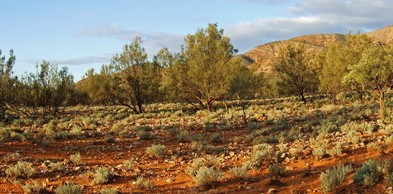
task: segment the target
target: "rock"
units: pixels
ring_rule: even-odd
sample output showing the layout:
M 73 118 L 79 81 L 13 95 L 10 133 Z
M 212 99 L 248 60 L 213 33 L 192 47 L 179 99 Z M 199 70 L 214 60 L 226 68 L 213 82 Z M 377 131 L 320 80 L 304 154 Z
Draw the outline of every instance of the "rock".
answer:
M 274 188 L 269 188 L 268 192 L 267 193 L 267 194 L 271 194 L 276 193 L 276 189 Z

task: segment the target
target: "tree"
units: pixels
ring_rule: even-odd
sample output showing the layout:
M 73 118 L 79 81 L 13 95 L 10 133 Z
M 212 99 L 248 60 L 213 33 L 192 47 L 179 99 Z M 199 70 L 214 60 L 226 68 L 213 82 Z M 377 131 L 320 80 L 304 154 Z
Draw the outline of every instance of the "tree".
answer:
M 43 61 L 41 64 L 36 66 L 36 73 L 31 73 L 22 78 L 24 93 L 24 97 L 21 102 L 22 105 L 30 107 L 33 107 L 33 112 L 31 116 L 33 116 L 39 113 L 39 108 L 41 108 L 42 116 L 49 114 L 56 115 L 60 111 L 59 107 L 69 105 L 72 100 L 74 92 L 74 87 L 73 76 L 68 73 L 68 69 L 64 67 L 59 70 L 57 65 L 51 65 L 48 61 Z
M 329 45 L 328 49 L 325 54 L 321 73 L 319 77 L 320 83 L 319 90 L 327 94 L 334 100 L 336 99 L 336 95 L 341 92 L 344 91 L 345 87 L 344 83 L 342 81 L 343 77 L 345 76 L 348 71 L 347 69 L 348 63 L 347 53 L 349 53 L 345 51 L 347 50 L 341 42 L 337 44 L 333 44 Z
M 114 84 L 112 88 L 115 103 L 128 107 L 136 113 L 140 113 L 144 112 L 143 104 L 156 101 L 159 95 L 160 75 L 160 67 L 155 63 L 148 62 L 145 50 L 141 45 L 142 41 L 140 37 L 136 37 L 131 44 L 124 46 L 123 51 L 120 55 L 117 55 L 113 58 L 112 63 L 116 70 Z
M 311 66 L 308 58 L 305 51 L 304 44 L 299 45 L 301 46 L 293 45 L 289 45 L 280 52 L 279 58 L 279 62 L 274 68 L 274 70 L 277 74 L 279 79 L 278 84 L 279 88 L 286 94 L 294 94 L 298 96 L 306 104 L 305 93 L 310 92 L 314 92 L 318 85 L 318 78 L 317 69 Z
M 379 98 L 380 112 L 380 116 L 381 120 L 385 120 L 385 94 L 388 89 L 392 86 L 393 80 L 393 52 L 392 47 L 384 45 L 376 44 L 370 44 L 363 52 L 360 61 L 356 64 L 349 67 L 350 71 L 344 78 L 347 81 L 351 81 L 358 84 L 367 89 L 373 91 L 378 94 Z
M 166 73 L 170 73 L 170 76 L 165 76 L 164 85 L 173 84 L 171 88 L 174 91 L 178 91 L 177 97 L 192 104 L 196 101 L 203 108 L 207 109 L 211 112 L 212 108 L 212 104 L 217 100 L 224 97 L 228 92 L 230 82 L 229 81 L 228 77 L 231 76 L 229 71 L 231 65 L 230 61 L 235 51 L 231 43 L 229 38 L 223 35 L 223 30 L 217 29 L 217 24 L 209 24 L 206 29 L 200 29 L 193 35 L 188 35 L 185 44 L 182 48 L 180 56 L 175 58 L 177 59 Z
M 113 98 L 111 94 L 111 90 L 113 83 L 114 76 L 113 69 L 110 65 L 102 65 L 100 73 L 95 73 L 93 69 L 88 70 L 85 75 L 83 79 L 76 84 L 76 90 L 87 95 L 89 104 L 100 105 L 107 105 L 112 102 Z
M 2 55 L 2 51 L 0 50 L 0 121 L 5 119 L 6 117 L 6 112 L 8 108 L 8 104 L 13 102 L 13 95 L 15 91 L 13 91 L 13 87 L 15 83 L 18 79 L 14 77 L 12 77 L 12 69 L 16 59 L 13 50 L 9 51 L 10 55 L 6 62 L 5 57 L 6 56 L 1 56 Z

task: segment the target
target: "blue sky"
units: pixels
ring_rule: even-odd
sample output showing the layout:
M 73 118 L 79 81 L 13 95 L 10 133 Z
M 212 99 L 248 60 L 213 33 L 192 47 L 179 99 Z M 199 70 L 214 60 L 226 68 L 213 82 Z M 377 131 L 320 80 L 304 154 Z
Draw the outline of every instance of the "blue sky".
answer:
M 390 0 L 110 0 L 0 0 L 0 49 L 8 56 L 8 49 L 14 49 L 17 59 L 14 69 L 15 75 L 22 75 L 26 72 L 34 72 L 36 64 L 44 60 L 67 67 L 78 81 L 88 69 L 95 68 L 98 72 L 101 65 L 109 63 L 114 54 L 121 52 L 124 44 L 129 44 L 136 35 L 143 38 L 143 45 L 151 58 L 160 48 L 167 47 L 173 51 L 178 51 L 187 34 L 193 34 L 199 28 L 204 28 L 210 23 L 217 23 L 231 39 L 235 47 L 242 53 L 264 43 L 310 33 L 343 33 L 374 30 L 391 24 L 393 17 Z

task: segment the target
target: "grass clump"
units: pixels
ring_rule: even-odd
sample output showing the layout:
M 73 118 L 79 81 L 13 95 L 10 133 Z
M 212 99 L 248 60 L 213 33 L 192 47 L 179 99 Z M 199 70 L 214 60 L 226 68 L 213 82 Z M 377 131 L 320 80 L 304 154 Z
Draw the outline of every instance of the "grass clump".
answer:
M 9 166 L 6 170 L 5 172 L 7 176 L 14 179 L 23 178 L 28 178 L 32 176 L 35 172 L 35 170 L 32 164 L 32 163 L 24 161 L 19 161 L 17 164 Z
M 149 179 L 145 179 L 145 178 L 141 176 L 140 175 L 134 183 L 135 186 L 142 189 L 150 189 L 154 187 L 154 183 L 153 181 Z
M 218 170 L 213 167 L 208 168 L 210 167 L 203 166 L 197 170 L 195 175 L 194 178 L 198 186 L 206 187 L 210 186 L 215 182 L 217 182 L 221 180 L 223 176 L 223 173 L 219 170 Z
M 243 166 L 234 167 L 230 168 L 230 171 L 233 176 L 238 179 L 242 179 L 246 177 L 247 172 L 249 169 L 247 165 L 243 165 Z
M 96 170 L 96 171 L 93 175 L 93 180 L 91 182 L 92 185 L 108 183 L 110 180 L 112 176 L 109 170 L 105 167 L 101 167 Z
M 76 153 L 71 155 L 70 156 L 69 158 L 72 163 L 76 165 L 79 165 L 83 163 L 80 153 Z
M 119 193 L 116 189 L 110 188 L 104 188 L 100 190 L 100 194 L 118 194 Z
M 128 160 L 123 161 L 122 166 L 124 169 L 129 170 L 133 168 L 135 163 L 132 159 L 128 159 Z
M 270 164 L 268 168 L 269 172 L 273 177 L 274 180 L 278 180 L 280 176 L 281 177 L 285 175 L 285 166 L 279 163 L 272 163 L 274 164 Z
M 257 164 L 261 164 L 263 161 L 272 159 L 274 155 L 273 147 L 271 145 L 264 143 L 262 144 L 258 144 L 253 146 L 252 157 L 252 161 Z
M 349 165 L 346 166 L 342 164 L 339 164 L 338 166 L 331 168 L 327 170 L 320 175 L 321 183 L 321 188 L 323 192 L 329 192 L 333 190 L 342 184 L 342 183 L 350 172 L 352 171 L 352 167 Z
M 67 183 L 57 188 L 55 191 L 56 194 L 82 194 L 83 189 L 80 185 L 69 183 Z
M 37 181 L 35 181 L 31 183 L 27 183 L 23 185 L 22 184 L 22 188 L 25 193 L 32 193 L 36 194 L 37 193 L 45 193 L 46 190 L 45 187 L 41 186 Z
M 157 144 L 159 145 L 154 144 L 151 146 L 146 148 L 146 153 L 149 155 L 157 157 L 161 157 L 164 156 L 166 148 L 164 145 Z

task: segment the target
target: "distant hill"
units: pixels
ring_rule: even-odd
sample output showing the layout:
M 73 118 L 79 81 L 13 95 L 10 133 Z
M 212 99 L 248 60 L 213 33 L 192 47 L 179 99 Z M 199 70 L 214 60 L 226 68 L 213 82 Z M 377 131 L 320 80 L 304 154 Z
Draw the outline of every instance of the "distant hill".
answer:
M 305 35 L 285 40 L 272 42 L 258 46 L 254 48 L 242 55 L 242 57 L 248 59 L 249 63 L 249 66 L 257 71 L 262 71 L 267 73 L 271 72 L 273 67 L 278 61 L 278 56 L 280 49 L 285 47 L 290 44 L 294 44 L 304 42 L 306 51 L 312 53 L 316 53 L 326 48 L 330 43 L 341 42 L 345 42 L 346 38 L 344 34 L 313 34 L 309 35 Z M 388 43 L 393 40 L 393 26 L 389 26 L 372 32 L 367 33 L 367 35 L 371 36 L 377 41 Z

